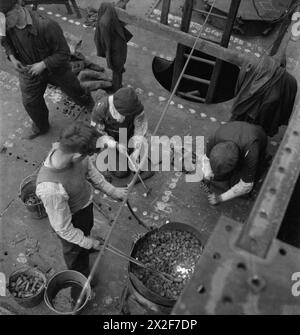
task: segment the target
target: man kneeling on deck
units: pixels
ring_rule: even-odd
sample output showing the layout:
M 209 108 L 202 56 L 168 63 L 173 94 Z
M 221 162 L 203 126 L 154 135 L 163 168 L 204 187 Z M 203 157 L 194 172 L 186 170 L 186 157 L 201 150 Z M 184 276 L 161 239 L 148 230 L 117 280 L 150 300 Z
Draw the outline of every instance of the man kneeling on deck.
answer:
M 95 126 L 102 136 L 97 143 L 97 147 L 103 148 L 106 146 L 112 151 L 118 149 L 115 161 L 116 166 L 108 168 L 112 174 L 119 178 L 123 178 L 128 176 L 130 172 L 127 163 L 127 157 L 131 156 L 129 159 L 130 169 L 135 170 L 138 164 L 143 143 L 148 130 L 148 121 L 144 111 L 144 107 L 133 88 L 122 88 L 112 95 L 106 96 L 102 98 L 96 103 L 92 113 L 92 120 L 91 125 Z M 154 173 L 147 166 L 140 175 L 144 179 L 151 177 Z M 124 155 L 124 160 L 120 159 L 119 155 Z M 124 129 L 128 133 L 124 135 Z M 120 165 L 125 162 L 125 166 Z M 130 164 L 130 160 L 134 165 Z
M 87 277 L 89 274 L 89 254 L 92 249 L 100 250 L 100 242 L 96 239 L 89 236 L 93 226 L 93 203 L 92 205 L 93 192 L 90 183 L 96 188 L 110 196 L 114 199 L 121 200 L 125 198 L 127 194 L 127 189 L 115 187 L 106 181 L 102 175 L 95 167 L 88 156 L 95 152 L 96 142 L 98 135 L 94 128 L 81 122 L 76 122 L 63 130 L 59 142 L 54 144 L 38 174 L 36 194 L 42 201 L 46 210 L 51 225 L 60 238 L 62 243 L 64 258 L 68 269 L 79 271 Z
M 261 126 L 250 124 L 246 122 L 234 121 L 221 126 L 217 130 L 208 140 L 206 147 L 206 155 L 203 156 L 202 165 L 204 180 L 209 181 L 228 181 L 230 189 L 220 195 L 214 193 L 209 195 L 209 200 L 210 204 L 214 205 L 240 196 L 249 193 L 252 189 L 259 174 L 259 169 L 262 165 L 265 159 L 267 143 L 267 136 Z

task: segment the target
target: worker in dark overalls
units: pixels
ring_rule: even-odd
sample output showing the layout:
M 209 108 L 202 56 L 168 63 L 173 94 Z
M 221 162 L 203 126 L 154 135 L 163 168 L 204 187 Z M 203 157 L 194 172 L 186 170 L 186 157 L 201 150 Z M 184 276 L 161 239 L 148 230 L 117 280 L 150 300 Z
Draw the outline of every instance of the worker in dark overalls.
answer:
M 94 125 L 102 136 L 99 139 L 97 146 L 103 149 L 106 145 L 112 151 L 116 151 L 115 162 L 115 166 L 110 168 L 111 173 L 119 178 L 123 178 L 129 175 L 130 169 L 134 171 L 141 160 L 140 154 L 145 140 L 148 128 L 148 123 L 143 106 L 133 88 L 122 88 L 112 95 L 106 96 L 102 98 L 96 103 L 92 113 L 92 125 Z M 141 173 L 141 177 L 145 179 L 151 177 L 154 173 L 149 170 L 147 161 L 145 165 L 147 166 Z M 128 155 L 135 166 L 130 166 L 131 162 L 127 160 Z M 122 155 L 124 159 L 120 159 L 119 155 Z
M 261 126 L 255 125 L 240 121 L 234 121 L 220 126 L 213 135 L 209 137 L 206 147 L 206 153 L 202 159 L 202 168 L 205 181 L 228 181 L 229 190 L 219 195 L 214 193 L 209 195 L 209 202 L 213 205 L 247 194 L 251 191 L 260 174 L 264 171 L 259 169 L 266 165 L 266 159 L 267 135 Z
M 25 109 L 33 122 L 32 127 L 29 131 L 23 138 L 30 139 L 46 133 L 49 129 L 49 112 L 43 97 L 48 84 L 51 84 L 59 87 L 80 106 L 86 106 L 92 110 L 93 102 L 91 96 L 82 89 L 76 76 L 72 73 L 69 62 L 70 58 L 70 51 L 61 29 L 57 22 L 32 11 L 25 7 L 21 6 L 17 0 L 2 0 L 0 6 L 0 12 L 4 12 L 6 19 L 6 36 L 2 38 L 2 44 L 6 51 L 8 57 L 15 69 L 19 74 L 20 86 L 22 94 L 22 99 Z

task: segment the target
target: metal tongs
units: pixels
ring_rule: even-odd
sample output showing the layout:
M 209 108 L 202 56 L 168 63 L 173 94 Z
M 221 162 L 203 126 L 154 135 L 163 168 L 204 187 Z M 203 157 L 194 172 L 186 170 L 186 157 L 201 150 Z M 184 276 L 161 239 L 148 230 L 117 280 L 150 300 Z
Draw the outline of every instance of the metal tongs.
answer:
M 150 267 L 141 262 L 134 258 L 127 255 L 118 249 L 110 245 L 107 245 L 106 248 L 109 251 L 141 267 L 154 272 L 161 276 L 164 280 L 171 282 L 177 281 L 177 278 L 176 278 L 169 274 L 158 270 L 152 267 Z

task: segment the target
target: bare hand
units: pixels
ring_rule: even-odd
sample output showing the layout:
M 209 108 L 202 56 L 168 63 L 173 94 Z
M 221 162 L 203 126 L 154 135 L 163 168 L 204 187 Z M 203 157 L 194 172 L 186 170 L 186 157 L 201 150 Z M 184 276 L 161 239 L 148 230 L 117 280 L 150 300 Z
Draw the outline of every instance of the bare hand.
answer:
M 102 247 L 102 243 L 98 240 L 97 239 L 93 239 L 93 243 L 92 248 L 96 250 L 100 251 Z
M 44 62 L 43 61 L 41 62 L 36 63 L 32 65 L 31 64 L 30 70 L 29 68 L 28 73 L 34 76 L 39 75 L 46 69 L 46 66 Z
M 21 73 L 25 71 L 26 70 L 26 66 L 25 68 L 20 61 L 15 58 L 16 57 L 11 56 L 10 59 L 14 67 L 17 72 L 21 72 Z
M 139 158 L 139 151 L 136 150 L 130 155 L 131 161 L 129 161 L 129 165 L 131 170 L 136 171 L 138 170 Z M 134 166 L 131 165 L 135 164 L 134 165 Z
M 119 200 L 124 200 L 127 196 L 128 192 L 128 188 L 122 188 L 118 187 L 120 188 L 116 188 L 115 195 L 115 197 Z
M 214 193 L 208 195 L 208 200 L 211 205 L 216 205 L 220 203 L 221 201 L 221 200 L 220 196 L 218 196 Z

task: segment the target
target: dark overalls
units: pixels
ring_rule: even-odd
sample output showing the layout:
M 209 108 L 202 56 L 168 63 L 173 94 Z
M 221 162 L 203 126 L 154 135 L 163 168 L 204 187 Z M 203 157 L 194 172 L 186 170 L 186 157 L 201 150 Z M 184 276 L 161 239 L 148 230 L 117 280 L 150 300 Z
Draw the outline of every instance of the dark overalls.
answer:
M 72 71 L 69 63 L 70 55 L 70 51 L 61 29 L 58 24 L 54 21 L 44 17 L 37 13 L 29 11 L 32 19 L 32 24 L 28 25 L 23 30 L 12 29 L 7 32 L 7 36 L 2 43 L 8 56 L 12 54 L 25 66 L 44 61 L 47 67 L 40 75 L 32 76 L 25 72 L 19 74 L 21 92 L 23 104 L 29 116 L 40 131 L 47 131 L 49 127 L 49 122 L 48 120 L 49 112 L 44 99 L 44 94 L 48 84 L 56 85 L 80 106 L 88 106 L 93 104 L 91 96 L 82 89 L 76 76 Z

